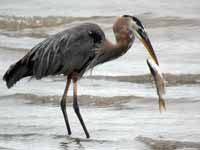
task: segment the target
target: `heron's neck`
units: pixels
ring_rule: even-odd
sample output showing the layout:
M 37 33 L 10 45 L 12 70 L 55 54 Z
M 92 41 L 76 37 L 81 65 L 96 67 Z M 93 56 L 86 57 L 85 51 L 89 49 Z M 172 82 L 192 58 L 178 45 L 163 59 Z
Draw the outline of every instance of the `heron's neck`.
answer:
M 121 56 L 126 53 L 131 46 L 133 42 L 134 39 L 128 39 L 128 40 L 124 38 L 120 39 L 119 38 L 117 39 L 116 37 L 116 43 L 113 43 L 109 41 L 106 39 L 104 40 L 103 45 L 99 50 L 98 53 L 97 58 L 95 62 L 92 62 L 94 63 L 90 65 L 91 68 L 99 64 L 101 64 L 117 58 Z
M 119 39 L 116 38 L 116 42 L 114 43 L 107 41 L 106 40 L 105 46 L 106 44 L 106 48 L 105 49 L 110 52 L 110 54 L 117 58 L 117 57 L 121 56 L 127 52 L 130 47 L 131 47 L 134 40 L 134 39 L 123 38 Z
M 115 50 L 122 53 L 126 53 L 128 50 L 132 45 L 132 41 L 130 39 L 124 40 L 126 39 L 123 39 L 119 40 L 117 42 L 117 39 L 115 45 L 114 43 L 115 47 Z

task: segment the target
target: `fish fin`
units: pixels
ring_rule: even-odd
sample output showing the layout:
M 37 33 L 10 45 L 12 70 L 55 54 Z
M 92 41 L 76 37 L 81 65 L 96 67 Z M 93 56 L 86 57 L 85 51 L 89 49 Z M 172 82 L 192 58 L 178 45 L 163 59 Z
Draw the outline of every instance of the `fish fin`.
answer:
M 163 109 L 166 110 L 165 100 L 163 98 L 159 98 L 159 110 L 161 113 Z
M 93 69 L 95 68 L 91 68 L 90 71 L 90 75 L 91 77 L 93 73 Z

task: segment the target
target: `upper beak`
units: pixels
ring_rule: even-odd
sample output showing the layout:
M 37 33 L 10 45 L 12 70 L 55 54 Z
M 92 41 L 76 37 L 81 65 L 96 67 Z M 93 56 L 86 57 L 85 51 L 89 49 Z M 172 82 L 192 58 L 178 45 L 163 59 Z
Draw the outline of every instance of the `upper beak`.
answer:
M 139 39 L 144 45 L 147 50 L 154 61 L 157 65 L 159 65 L 158 60 L 155 53 L 150 41 L 148 37 L 148 36 L 144 30 L 139 30 L 137 31 L 139 35 Z

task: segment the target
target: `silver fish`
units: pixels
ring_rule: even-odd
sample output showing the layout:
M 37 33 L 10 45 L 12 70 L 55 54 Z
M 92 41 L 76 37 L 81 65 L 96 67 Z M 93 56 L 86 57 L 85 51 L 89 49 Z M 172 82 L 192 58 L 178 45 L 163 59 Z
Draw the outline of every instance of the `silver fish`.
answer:
M 163 96 L 165 93 L 165 81 L 161 71 L 158 65 L 151 59 L 147 59 L 147 63 L 151 73 L 155 82 L 156 87 L 157 91 L 157 94 L 159 98 L 159 109 L 161 113 L 162 109 L 166 110 L 165 100 L 164 100 Z

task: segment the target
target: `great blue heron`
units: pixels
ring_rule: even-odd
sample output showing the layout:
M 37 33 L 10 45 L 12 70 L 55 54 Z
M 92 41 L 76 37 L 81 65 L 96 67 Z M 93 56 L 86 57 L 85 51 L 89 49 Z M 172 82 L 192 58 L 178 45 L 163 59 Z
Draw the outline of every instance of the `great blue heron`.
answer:
M 63 74 L 67 76 L 67 80 L 66 85 L 60 104 L 66 125 L 69 136 L 71 131 L 67 115 L 66 108 L 66 101 L 67 93 L 72 79 L 73 82 L 73 107 L 76 114 L 82 126 L 87 138 L 91 137 L 90 136 L 85 125 L 80 113 L 79 106 L 77 100 L 77 82 L 88 69 L 91 69 L 97 65 L 117 58 L 125 54 L 132 45 L 135 39 L 135 36 L 142 42 L 155 62 L 158 64 L 158 61 L 150 41 L 148 37 L 140 20 L 133 16 L 124 15 L 117 18 L 113 26 L 113 31 L 116 39 L 116 43 L 114 44 L 107 40 L 102 29 L 98 25 L 90 23 L 85 23 L 69 29 L 63 31 L 52 36 L 41 42 L 31 49 L 24 57 L 14 64 L 10 66 L 8 70 L 5 74 L 3 78 L 6 82 L 8 88 L 11 88 L 16 82 L 22 78 L 29 76 L 35 77 L 36 79 L 40 79 L 49 75 Z

